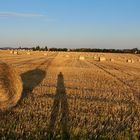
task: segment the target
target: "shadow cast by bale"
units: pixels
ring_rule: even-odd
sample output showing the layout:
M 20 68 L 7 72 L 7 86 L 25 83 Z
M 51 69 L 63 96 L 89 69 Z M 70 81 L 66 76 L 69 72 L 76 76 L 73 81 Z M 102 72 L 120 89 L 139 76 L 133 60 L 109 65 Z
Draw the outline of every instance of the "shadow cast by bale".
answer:
M 45 78 L 46 72 L 42 70 L 38 69 L 33 69 L 35 70 L 31 70 L 26 72 L 22 74 L 21 73 L 21 77 L 23 84 L 23 91 L 22 96 L 23 98 L 27 96 L 27 94 L 32 92 L 34 88 L 40 84 L 43 80 Z
M 64 84 L 64 78 L 62 73 L 60 72 L 59 76 L 58 74 L 57 82 L 57 86 L 56 93 L 55 95 L 53 104 L 52 109 L 50 120 L 49 126 L 48 129 L 48 133 L 49 133 L 51 137 L 53 137 L 55 130 L 56 123 L 58 115 L 59 115 L 59 110 L 60 112 L 61 117 L 60 122 L 60 128 L 62 136 L 62 139 L 69 139 L 69 129 L 68 125 L 69 111 L 68 106 L 67 97 Z

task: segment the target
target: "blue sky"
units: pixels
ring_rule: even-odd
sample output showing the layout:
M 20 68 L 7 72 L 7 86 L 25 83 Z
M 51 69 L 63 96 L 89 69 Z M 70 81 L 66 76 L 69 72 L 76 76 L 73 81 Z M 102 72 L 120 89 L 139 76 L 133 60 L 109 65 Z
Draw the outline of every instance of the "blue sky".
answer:
M 43 47 L 47 45 L 49 47 L 61 47 L 74 48 L 79 47 L 104 48 L 132 48 L 136 47 L 140 49 L 140 0 L 21 0 L 0 0 L 0 47 L 20 47 L 31 47 L 39 45 Z

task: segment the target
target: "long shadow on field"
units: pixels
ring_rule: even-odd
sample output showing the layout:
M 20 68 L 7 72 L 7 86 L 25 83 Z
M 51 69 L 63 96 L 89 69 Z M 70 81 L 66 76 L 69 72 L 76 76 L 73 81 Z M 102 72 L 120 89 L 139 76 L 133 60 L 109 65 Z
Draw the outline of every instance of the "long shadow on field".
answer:
M 62 133 L 62 139 L 69 139 L 69 133 L 68 122 L 69 112 L 67 98 L 66 92 L 64 84 L 64 78 L 62 73 L 60 72 L 59 76 L 58 74 L 57 85 L 56 93 L 55 95 L 53 104 L 52 109 L 50 120 L 49 126 L 48 129 L 49 135 L 50 133 L 52 137 L 53 136 L 56 124 L 57 119 L 59 115 L 59 110 L 60 112 L 60 117 L 61 115 L 60 122 L 60 129 Z
M 22 74 L 21 73 L 21 77 L 23 84 L 23 91 L 22 96 L 23 98 L 27 96 L 28 93 L 32 92 L 32 90 L 42 82 L 46 74 L 46 72 L 42 70 L 38 69 L 33 69 L 35 70 L 31 70 L 26 72 Z

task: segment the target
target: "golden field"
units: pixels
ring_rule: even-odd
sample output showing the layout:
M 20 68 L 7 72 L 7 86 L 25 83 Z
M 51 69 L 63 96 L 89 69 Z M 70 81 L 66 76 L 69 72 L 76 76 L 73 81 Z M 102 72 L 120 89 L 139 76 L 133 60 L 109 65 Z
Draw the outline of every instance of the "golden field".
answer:
M 23 92 L 21 98 L 16 106 L 5 112 L 0 111 L 0 139 L 12 138 L 15 139 L 139 139 L 140 127 L 140 55 L 136 54 L 87 53 L 65 52 L 33 52 L 19 51 L 18 54 L 13 54 L 8 51 L 0 51 L 0 61 L 6 62 L 12 65 L 18 72 L 21 77 L 23 84 Z M 104 58 L 107 60 L 99 61 L 99 58 Z M 131 62 L 127 61 L 131 59 Z

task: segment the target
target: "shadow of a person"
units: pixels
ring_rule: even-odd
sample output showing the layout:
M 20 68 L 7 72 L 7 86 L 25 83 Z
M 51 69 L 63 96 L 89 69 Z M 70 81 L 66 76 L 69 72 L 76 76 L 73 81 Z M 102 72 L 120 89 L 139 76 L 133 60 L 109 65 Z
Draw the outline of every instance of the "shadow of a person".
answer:
M 22 98 L 26 97 L 28 93 L 32 92 L 34 88 L 40 84 L 43 80 L 45 78 L 46 72 L 40 69 L 33 69 L 35 70 L 31 70 L 26 72 L 22 74 L 21 73 L 21 77 L 23 84 L 23 89 Z
M 57 84 L 56 95 L 55 93 L 54 102 L 52 107 L 51 118 L 50 116 L 50 121 L 48 129 L 48 131 L 51 135 L 52 136 L 53 136 L 55 128 L 55 126 L 57 119 L 59 111 L 60 109 L 61 117 L 60 123 L 60 127 L 62 134 L 62 139 L 69 139 L 69 135 L 68 122 L 69 112 L 67 99 L 64 83 L 64 78 L 62 73 L 60 72 L 59 76 L 58 74 Z

